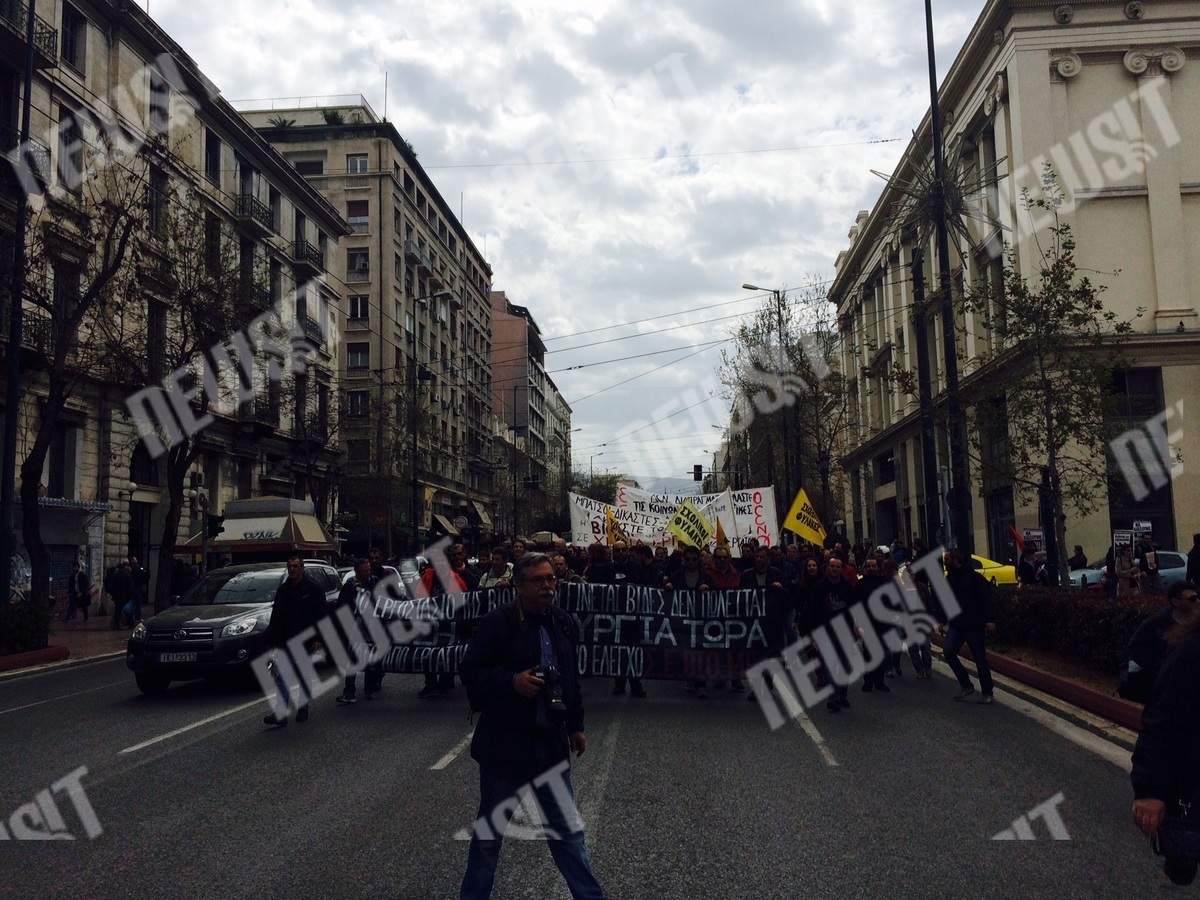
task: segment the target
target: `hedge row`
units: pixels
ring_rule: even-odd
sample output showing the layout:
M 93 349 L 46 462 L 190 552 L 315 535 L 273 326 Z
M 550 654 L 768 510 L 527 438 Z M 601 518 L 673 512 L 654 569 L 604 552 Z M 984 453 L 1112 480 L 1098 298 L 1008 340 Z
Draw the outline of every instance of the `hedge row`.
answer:
M 49 625 L 50 612 L 46 609 L 35 610 L 29 601 L 21 599 L 0 607 L 0 655 L 5 655 L 43 649 L 48 645 Z
M 1133 633 L 1142 622 L 1162 609 L 1166 601 L 1162 598 L 1115 599 L 1100 593 L 1075 589 L 1027 587 L 1022 589 L 1002 588 L 996 591 L 995 603 L 996 641 L 1003 643 L 1053 651 L 1088 664 L 1107 674 L 1116 674 L 1123 662 L 1125 650 Z

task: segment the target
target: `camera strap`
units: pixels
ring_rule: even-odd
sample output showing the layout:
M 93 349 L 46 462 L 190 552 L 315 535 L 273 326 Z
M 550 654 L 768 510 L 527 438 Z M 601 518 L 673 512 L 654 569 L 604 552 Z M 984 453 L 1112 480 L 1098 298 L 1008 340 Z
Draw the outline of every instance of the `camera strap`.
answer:
M 539 632 L 541 651 L 541 666 L 557 668 L 557 656 L 549 633 L 545 626 L 539 626 Z

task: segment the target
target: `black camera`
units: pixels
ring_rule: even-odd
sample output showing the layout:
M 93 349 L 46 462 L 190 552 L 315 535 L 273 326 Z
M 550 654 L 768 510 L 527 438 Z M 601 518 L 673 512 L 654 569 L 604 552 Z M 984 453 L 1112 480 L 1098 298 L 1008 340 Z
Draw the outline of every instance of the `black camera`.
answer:
M 565 721 L 567 714 L 567 708 L 563 698 L 562 675 L 555 666 L 543 666 L 534 670 L 533 675 L 543 681 L 544 685 L 541 692 L 545 716 L 548 722 L 556 725 Z

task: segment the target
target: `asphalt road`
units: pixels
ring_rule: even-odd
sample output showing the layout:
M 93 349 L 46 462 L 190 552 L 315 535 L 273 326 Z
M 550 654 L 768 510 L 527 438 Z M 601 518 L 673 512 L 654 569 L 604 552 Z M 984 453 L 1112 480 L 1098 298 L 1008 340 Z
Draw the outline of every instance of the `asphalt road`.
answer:
M 823 708 L 772 733 L 757 705 L 727 690 L 700 702 L 676 683 L 651 682 L 647 701 L 609 695 L 607 682 L 586 681 L 589 748 L 572 772 L 593 865 L 610 898 L 957 897 L 1133 897 L 1159 893 L 1165 882 L 1156 859 L 1131 825 L 1127 753 L 1094 737 L 1088 749 L 1009 705 L 982 706 L 951 703 L 954 682 L 940 675 L 933 682 L 904 681 L 885 697 L 851 690 L 852 709 L 833 716 Z M 154 699 L 139 694 L 121 659 L 0 681 L 0 821 L 11 827 L 11 816 L 66 774 L 87 767 L 81 782 L 103 832 L 90 840 L 65 792 L 54 795 L 72 841 L 7 841 L 0 844 L 0 897 L 84 897 L 456 897 L 467 848 L 455 835 L 471 827 L 477 807 L 477 769 L 464 747 L 471 728 L 461 687 L 452 699 L 419 702 L 417 677 L 388 675 L 380 699 L 342 709 L 329 694 L 315 702 L 311 721 L 270 731 L 260 724 L 267 707 L 256 690 L 187 682 Z M 543 843 L 511 840 L 505 845 L 494 897 L 543 899 L 569 896 Z M 992 840 L 1019 817 L 1061 793 L 1058 813 L 1070 840 L 1054 840 L 1045 820 L 1030 822 L 1036 840 Z

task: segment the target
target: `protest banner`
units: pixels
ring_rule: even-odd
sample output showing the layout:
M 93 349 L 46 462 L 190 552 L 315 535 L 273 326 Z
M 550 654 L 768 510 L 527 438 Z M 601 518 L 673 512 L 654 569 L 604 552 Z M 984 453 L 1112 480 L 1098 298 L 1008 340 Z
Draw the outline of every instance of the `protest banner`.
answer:
M 827 535 L 824 527 L 814 506 L 809 499 L 804 488 L 801 487 L 786 517 L 783 527 L 797 534 L 801 537 L 819 546 L 823 546 Z
M 778 521 L 773 486 L 737 491 L 726 491 L 716 494 L 689 495 L 655 494 L 638 488 L 619 486 L 612 505 L 570 493 L 573 540 L 584 545 L 597 542 L 606 543 L 607 509 L 611 509 L 613 517 L 632 544 L 673 544 L 676 538 L 666 529 L 681 504 L 690 500 L 706 519 L 721 526 L 722 534 L 734 544 L 754 537 L 761 545 L 772 546 L 779 543 Z

